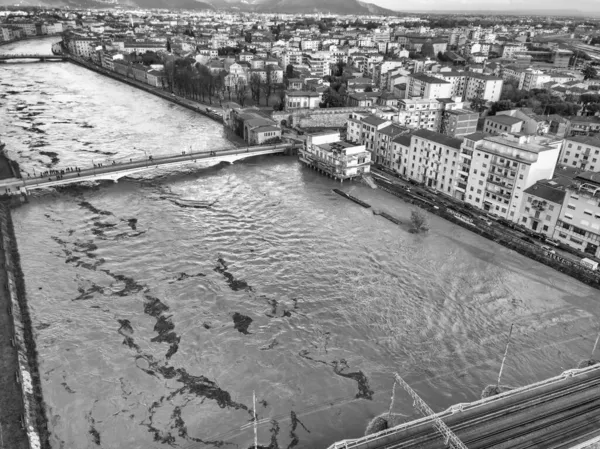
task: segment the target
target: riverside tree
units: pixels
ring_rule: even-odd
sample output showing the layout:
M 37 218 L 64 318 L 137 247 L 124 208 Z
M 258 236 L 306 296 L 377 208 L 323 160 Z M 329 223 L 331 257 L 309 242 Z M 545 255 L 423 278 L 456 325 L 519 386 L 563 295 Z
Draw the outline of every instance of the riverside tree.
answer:
M 427 218 L 425 214 L 422 210 L 418 209 L 413 209 L 411 212 L 411 224 L 412 226 L 410 230 L 413 233 L 420 233 L 425 232 L 429 230 Z

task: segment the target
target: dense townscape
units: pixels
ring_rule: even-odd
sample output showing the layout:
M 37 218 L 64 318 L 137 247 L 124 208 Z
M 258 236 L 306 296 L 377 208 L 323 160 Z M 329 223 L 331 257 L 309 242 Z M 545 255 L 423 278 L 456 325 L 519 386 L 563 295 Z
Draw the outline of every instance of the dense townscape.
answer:
M 473 18 L 367 17 L 315 15 L 219 13 L 215 12 L 175 13 L 132 10 L 86 11 L 43 10 L 30 13 L 8 12 L 0 29 L 4 40 L 62 32 L 64 40 L 55 49 L 143 83 L 224 109 L 225 125 L 251 145 L 279 142 L 286 128 L 302 132 L 330 131 L 330 136 L 310 139 L 301 159 L 326 164 L 335 172 L 348 159 L 357 160 L 352 169 L 330 174 L 340 178 L 354 177 L 370 170 L 370 162 L 500 218 L 513 222 L 599 259 L 600 255 L 600 206 L 593 199 L 600 184 L 600 141 L 593 136 L 600 131 L 600 82 L 594 65 L 599 57 L 596 22 L 573 19 L 520 18 L 491 20 Z M 339 151 L 350 143 L 362 146 L 363 150 Z M 340 129 L 345 145 L 330 145 L 340 138 Z
M 19 56 L 66 60 L 180 104 L 220 124 L 236 147 L 226 155 L 236 159 L 242 151 L 292 152 L 302 164 L 344 185 L 351 180 L 391 193 L 596 287 L 600 284 L 600 73 L 600 19 L 553 16 L 402 14 L 371 7 L 369 14 L 338 14 L 324 11 L 312 13 L 239 11 L 234 8 L 192 10 L 130 9 L 108 0 L 105 9 L 45 8 L 0 8 L 0 45 L 53 36 L 52 54 Z M 209 155 L 192 152 L 134 161 L 93 164 L 93 168 L 24 172 L 12 189 L 2 187 L 0 194 L 26 193 L 27 182 L 68 181 L 118 170 L 148 168 L 148 164 L 189 162 L 192 156 L 212 158 L 225 153 L 210 149 Z M 362 372 L 346 373 L 333 361 L 334 374 L 359 381 L 360 392 L 372 394 Z M 236 280 L 221 257 L 216 272 L 224 275 L 232 285 L 251 292 L 246 282 Z M 423 213 L 412 210 L 413 233 L 427 232 L 429 226 Z M 335 192 L 368 209 L 370 204 L 334 188 Z M 398 225 L 402 221 L 382 211 L 372 211 Z M 0 64 L 20 55 L 0 55 Z M 246 329 L 253 320 L 242 316 Z

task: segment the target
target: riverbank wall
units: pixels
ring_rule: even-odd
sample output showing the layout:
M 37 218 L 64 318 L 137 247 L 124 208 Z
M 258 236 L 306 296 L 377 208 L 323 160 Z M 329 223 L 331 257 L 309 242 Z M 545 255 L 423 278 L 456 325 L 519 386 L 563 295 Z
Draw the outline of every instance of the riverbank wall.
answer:
M 92 63 L 70 55 L 65 55 L 68 57 L 68 61 L 95 72 L 125 83 L 132 86 L 176 104 L 201 114 L 223 125 L 222 116 L 213 113 L 209 113 L 206 108 L 211 108 L 211 105 L 207 105 L 172 94 L 160 88 L 151 86 L 130 78 L 121 74 L 111 71 Z
M 15 376 L 20 385 L 23 404 L 23 413 L 21 417 L 15 417 L 15 421 L 20 419 L 31 449 L 50 449 L 49 436 L 45 407 L 42 394 L 41 379 L 38 367 L 37 353 L 26 295 L 24 279 L 20 264 L 20 259 L 12 220 L 11 209 L 9 202 L 1 201 L 0 206 L 0 235 L 1 247 L 4 257 L 4 264 L 2 268 L 7 280 L 3 292 L 8 298 L 8 307 L 0 313 L 9 313 L 12 317 L 14 332 L 12 339 L 17 354 L 17 367 Z
M 494 241 L 499 244 L 572 277 L 592 287 L 600 290 L 600 274 L 572 261 L 551 253 L 538 246 L 512 236 L 496 228 L 479 223 L 469 223 L 458 218 L 447 211 L 445 207 L 437 207 L 430 201 L 419 198 L 415 195 L 409 194 L 406 190 L 379 179 L 374 179 L 380 189 L 410 203 L 427 210 L 433 214 L 437 215 L 483 237 Z
M 62 34 L 58 33 L 56 34 L 47 34 L 43 35 L 27 36 L 7 41 L 4 41 L 0 42 L 0 47 L 3 46 L 15 43 L 24 41 L 42 39 L 50 37 L 58 37 Z

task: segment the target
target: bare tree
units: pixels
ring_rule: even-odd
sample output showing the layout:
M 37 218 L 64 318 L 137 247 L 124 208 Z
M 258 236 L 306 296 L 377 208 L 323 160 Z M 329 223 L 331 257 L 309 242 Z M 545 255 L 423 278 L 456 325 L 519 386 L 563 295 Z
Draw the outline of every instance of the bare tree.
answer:
M 276 74 L 272 66 L 268 65 L 265 69 L 266 75 L 266 79 L 262 86 L 262 89 L 264 93 L 266 101 L 266 106 L 270 105 L 269 104 L 269 99 L 274 90 L 276 82 L 278 81 Z
M 413 209 L 411 212 L 411 221 L 412 227 L 410 231 L 414 233 L 419 233 L 428 231 L 429 229 L 427 225 L 428 223 L 425 213 L 421 210 L 417 209 Z
M 251 76 L 249 84 L 253 100 L 259 105 L 260 103 L 260 98 L 262 90 L 263 82 L 262 76 L 258 73 L 254 72 Z
M 241 107 L 244 107 L 247 95 L 249 91 L 249 85 L 242 81 L 237 84 L 236 89 L 236 97 Z

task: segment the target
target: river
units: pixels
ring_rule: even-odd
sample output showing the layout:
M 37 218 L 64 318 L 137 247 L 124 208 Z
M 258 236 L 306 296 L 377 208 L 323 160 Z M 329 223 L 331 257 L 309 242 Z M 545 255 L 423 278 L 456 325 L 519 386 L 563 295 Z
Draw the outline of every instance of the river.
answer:
M 39 354 L 40 372 L 54 448 L 250 447 L 253 443 L 251 410 L 256 393 L 259 444 L 274 447 L 323 448 L 337 440 L 362 435 L 369 419 L 388 410 L 394 371 L 400 373 L 434 410 L 478 399 L 484 386 L 495 382 L 510 323 L 516 324 L 502 383 L 517 387 L 555 375 L 589 357 L 598 329 L 598 292 L 573 279 L 432 215 L 428 235 L 414 235 L 332 192 L 339 184 L 301 166 L 294 157 L 272 156 L 197 170 L 186 169 L 94 187 L 39 192 L 13 213 Z M 46 169 L 53 160 L 41 151 L 55 153 L 54 167 L 85 165 L 98 158 L 129 158 L 145 150 L 157 154 L 192 148 L 209 150 L 229 145 L 221 129 L 207 118 L 68 63 L 25 63 L 0 66 L 2 139 L 25 172 Z M 408 223 L 411 206 L 381 191 L 358 184 L 343 184 L 341 188 Z M 397 391 L 394 412 L 411 419 L 419 416 L 407 394 Z M 47 41 L 0 47 L 0 51 L 31 51 L 49 45 Z M 40 133 L 22 124 L 25 111 L 42 113 L 30 117 Z

